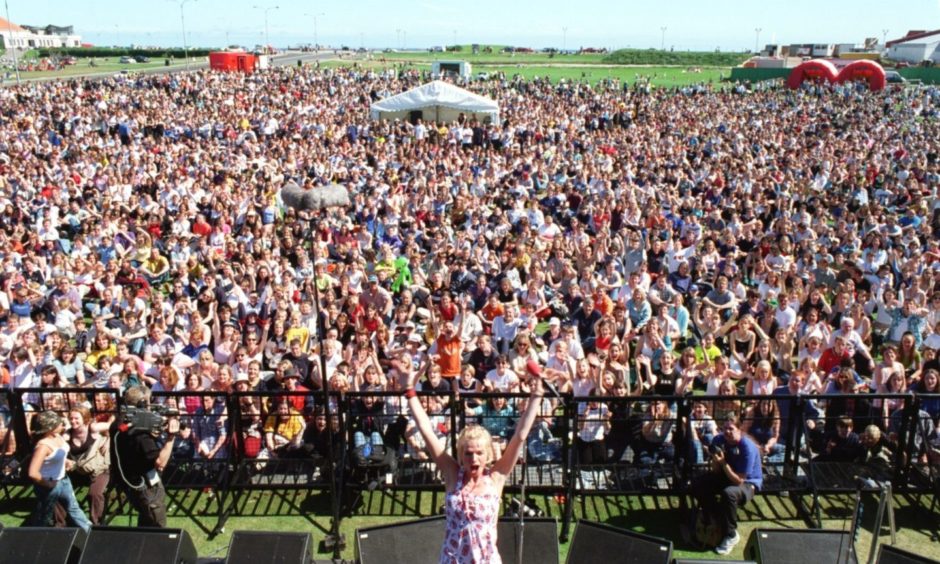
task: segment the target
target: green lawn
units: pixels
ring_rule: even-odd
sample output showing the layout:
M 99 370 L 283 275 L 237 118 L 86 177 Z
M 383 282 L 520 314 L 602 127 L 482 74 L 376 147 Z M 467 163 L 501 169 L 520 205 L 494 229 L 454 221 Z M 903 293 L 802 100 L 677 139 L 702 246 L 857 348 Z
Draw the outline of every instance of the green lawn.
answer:
M 602 54 L 562 55 L 557 54 L 553 56 L 546 53 L 501 53 L 502 46 L 493 46 L 493 53 L 483 53 L 473 54 L 469 46 L 465 46 L 461 52 L 433 53 L 425 51 L 419 52 L 410 51 L 406 52 L 374 53 L 375 59 L 384 59 L 390 62 L 429 62 L 437 60 L 462 60 L 467 61 L 474 65 L 479 64 L 554 63 L 600 64 L 606 55 Z
M 76 64 L 67 66 L 55 71 L 37 71 L 20 73 L 21 78 L 25 79 L 59 77 L 66 77 L 80 75 L 103 73 L 116 73 L 126 69 L 131 72 L 162 67 L 164 66 L 164 58 L 155 58 L 147 63 L 137 63 L 123 64 L 119 62 L 120 57 L 112 57 L 110 58 L 95 58 L 96 67 L 89 66 L 88 59 L 79 59 Z M 177 59 L 171 59 L 171 66 L 176 67 L 185 65 L 184 61 Z
M 208 536 L 216 521 L 216 505 L 210 495 L 199 492 L 175 492 L 171 504 L 169 526 L 187 529 L 195 543 L 201 557 L 225 556 L 232 530 L 311 532 L 316 547 L 329 528 L 329 497 L 325 494 L 257 492 L 245 495 L 239 507 L 241 515 L 229 518 L 224 533 L 210 540 Z M 609 496 L 586 498 L 575 503 L 575 516 L 672 540 L 676 557 L 715 557 L 714 553 L 691 550 L 680 538 L 678 527 L 681 518 L 676 497 Z M 355 529 L 432 515 L 442 500 L 440 494 L 424 493 L 420 495 L 401 492 L 376 492 L 367 497 L 355 516 L 342 520 L 342 530 L 346 537 L 347 547 L 342 556 L 347 559 L 354 558 Z M 918 505 L 912 496 L 897 495 L 896 500 L 899 532 L 897 545 L 935 559 L 940 558 L 940 544 L 930 536 L 936 533 L 940 516 L 929 514 L 926 509 L 932 498 L 925 495 Z M 743 540 L 729 558 L 742 559 L 747 539 L 754 528 L 806 528 L 790 500 L 766 494 L 740 512 L 740 530 Z M 0 501 L 0 521 L 5 526 L 18 526 L 31 510 L 33 502 L 30 493 L 18 489 L 13 498 Z M 847 495 L 826 498 L 823 528 L 840 530 L 849 527 L 851 500 Z M 860 540 L 856 545 L 861 561 L 867 560 L 876 505 L 867 502 Z M 538 496 L 533 498 L 548 515 L 560 519 L 562 510 L 553 499 Z M 134 525 L 131 515 L 118 515 L 112 521 L 113 525 Z M 561 561 L 564 562 L 568 547 L 566 543 L 560 545 Z M 880 540 L 886 544 L 891 539 L 885 531 Z
M 486 65 L 474 64 L 473 69 L 474 75 L 482 72 L 491 73 L 503 72 L 510 78 L 516 75 L 529 79 L 536 77 L 548 77 L 555 83 L 561 79 L 574 80 L 583 80 L 594 84 L 603 79 L 618 79 L 623 83 L 632 84 L 639 78 L 649 78 L 654 86 L 663 87 L 671 87 L 708 82 L 717 82 L 730 76 L 730 68 L 702 68 L 700 72 L 690 72 L 680 67 L 612 66 L 559 66 L 531 64 L 505 65 Z M 324 68 L 347 68 L 357 65 L 361 68 L 369 68 L 378 71 L 390 67 L 401 68 L 402 64 L 397 64 L 378 61 L 329 61 L 321 63 Z M 430 63 L 410 63 L 404 67 L 430 71 Z
M 504 72 L 507 77 L 519 75 L 527 79 L 538 77 L 547 77 L 557 83 L 560 79 L 573 80 L 585 80 L 593 84 L 604 79 L 617 79 L 624 83 L 632 84 L 639 78 L 649 78 L 654 86 L 671 87 L 707 82 L 717 82 L 730 75 L 730 68 L 705 68 L 698 72 L 687 72 L 685 68 L 667 67 L 629 67 L 625 66 L 607 67 L 569 67 L 526 65 L 515 65 L 513 66 L 474 66 L 474 72 Z

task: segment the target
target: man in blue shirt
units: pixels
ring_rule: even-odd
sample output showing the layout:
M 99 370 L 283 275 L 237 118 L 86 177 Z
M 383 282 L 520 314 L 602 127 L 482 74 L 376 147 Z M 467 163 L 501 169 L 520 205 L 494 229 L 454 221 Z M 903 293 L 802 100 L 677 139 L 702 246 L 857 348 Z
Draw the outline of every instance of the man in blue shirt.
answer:
M 694 479 L 691 486 L 692 495 L 697 499 L 701 508 L 716 517 L 725 530 L 725 537 L 715 550 L 718 554 L 729 554 L 741 539 L 737 531 L 737 508 L 753 498 L 762 485 L 762 469 L 760 452 L 754 441 L 743 434 L 740 427 L 740 423 L 736 415 L 731 415 L 721 423 L 721 434 L 714 438 L 711 449 L 712 468 L 710 472 Z

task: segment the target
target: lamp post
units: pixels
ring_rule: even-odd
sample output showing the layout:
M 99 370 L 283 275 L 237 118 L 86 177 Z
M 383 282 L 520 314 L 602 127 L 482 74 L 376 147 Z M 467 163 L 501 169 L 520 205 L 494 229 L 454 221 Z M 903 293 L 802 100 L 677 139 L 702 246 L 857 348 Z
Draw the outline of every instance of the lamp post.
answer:
M 883 41 L 882 46 L 886 49 L 887 49 L 886 42 L 886 37 L 889 30 L 887 29 L 882 29 L 883 39 Z
M 661 32 L 661 51 L 665 51 L 665 33 L 667 29 L 665 25 L 660 28 Z
M 184 7 L 187 3 L 197 1 L 195 0 L 178 0 L 180 10 L 181 24 L 181 28 L 184 52 L 186 70 L 190 69 L 189 68 L 188 46 L 185 24 L 185 14 Z
M 17 55 L 15 46 L 12 45 L 13 41 L 13 25 L 9 15 L 8 1 L 4 0 L 7 21 L 9 28 L 9 46 L 12 52 L 15 75 L 17 84 L 20 85 L 20 75 L 18 65 Z
M 762 28 L 758 27 L 755 30 L 756 37 L 755 38 L 755 54 L 759 54 L 759 39 Z
M 326 15 L 327 14 L 320 12 L 322 13 L 306 14 L 304 16 L 312 16 L 314 23 L 314 42 L 315 50 L 319 51 L 318 32 L 318 17 Z
M 567 35 L 568 27 L 566 26 L 562 28 L 563 34 L 563 47 L 562 51 L 566 53 L 566 47 Z
M 279 6 L 274 6 L 266 7 L 255 5 L 254 4 L 253 8 L 263 10 L 264 12 L 265 39 L 264 51 L 267 52 L 267 50 L 270 46 L 269 32 L 268 21 L 268 15 L 270 11 L 279 9 Z
M 396 31 L 396 38 L 395 47 L 396 49 L 400 48 L 401 44 L 401 35 L 402 29 L 398 28 L 394 31 Z

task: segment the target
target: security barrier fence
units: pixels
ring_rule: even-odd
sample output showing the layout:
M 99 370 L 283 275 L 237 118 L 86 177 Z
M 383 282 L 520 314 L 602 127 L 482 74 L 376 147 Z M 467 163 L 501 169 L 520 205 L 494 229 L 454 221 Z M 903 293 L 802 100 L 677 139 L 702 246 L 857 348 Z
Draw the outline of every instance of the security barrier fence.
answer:
M 855 393 L 837 395 L 546 397 L 506 491 L 509 500 L 525 486 L 528 492 L 553 496 L 563 504 L 562 537 L 569 530 L 575 498 L 630 494 L 686 496 L 692 477 L 708 469 L 710 444 L 729 415 L 737 417 L 744 432 L 760 447 L 765 481 L 762 491 L 791 496 L 809 523 L 819 523 L 819 497 L 890 482 L 895 492 L 937 493 L 940 485 L 940 431 L 936 428 L 940 395 Z M 220 531 L 228 516 L 239 511 L 241 495 L 254 490 L 319 490 L 335 496 L 338 517 L 351 512 L 365 491 L 443 491 L 443 484 L 400 395 L 392 392 L 330 393 L 328 410 L 323 392 L 238 392 L 178 391 L 153 393 L 152 403 L 169 407 L 182 426 L 163 477 L 166 488 L 210 490 L 220 503 L 216 531 Z M 74 409 L 86 407 L 94 421 L 111 423 L 123 409 L 120 394 L 114 389 L 43 388 L 8 391 L 0 396 L 0 482 L 7 497 L 12 487 L 28 484 L 25 470 L 31 450 L 28 421 L 39 411 L 55 410 L 67 418 Z M 418 393 L 437 434 L 456 458 L 457 436 L 466 425 L 480 424 L 490 432 L 497 457 L 511 436 L 529 398 L 520 394 L 446 394 Z

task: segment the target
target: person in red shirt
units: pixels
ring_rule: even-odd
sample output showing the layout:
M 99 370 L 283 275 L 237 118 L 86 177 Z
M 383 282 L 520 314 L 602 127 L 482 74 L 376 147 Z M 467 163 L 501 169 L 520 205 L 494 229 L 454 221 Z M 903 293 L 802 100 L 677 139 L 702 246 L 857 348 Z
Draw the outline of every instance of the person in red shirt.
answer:
M 309 394 L 310 390 L 306 387 L 300 384 L 300 373 L 292 366 L 285 371 L 282 382 L 283 390 L 290 392 L 301 392 Z M 292 395 L 285 398 L 291 408 L 297 411 L 302 412 L 308 401 L 312 403 L 312 396 L 308 395 Z
M 832 346 L 824 351 L 821 356 L 817 366 L 821 373 L 828 376 L 839 367 L 843 359 L 851 358 L 851 355 L 844 338 L 840 336 L 836 336 Z
M 207 222 L 205 216 L 201 214 L 198 214 L 195 222 L 192 226 L 192 233 L 200 236 L 204 238 L 208 237 L 211 233 L 212 229 L 211 225 Z

